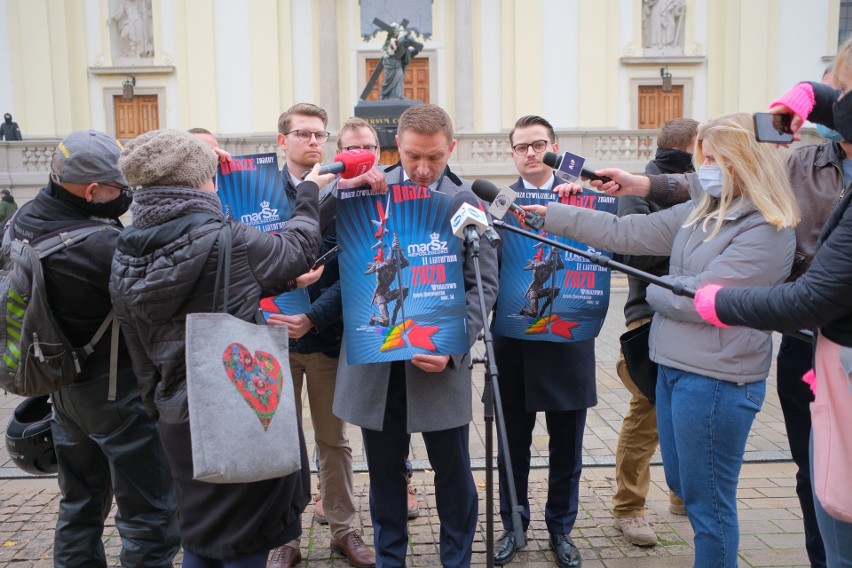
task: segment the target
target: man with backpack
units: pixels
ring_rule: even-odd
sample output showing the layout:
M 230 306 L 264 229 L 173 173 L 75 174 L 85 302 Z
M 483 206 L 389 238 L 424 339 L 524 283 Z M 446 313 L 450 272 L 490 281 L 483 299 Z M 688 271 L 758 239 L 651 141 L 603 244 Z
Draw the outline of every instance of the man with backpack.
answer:
M 119 142 L 103 133 L 92 130 L 72 132 L 58 145 L 53 154 L 49 184 L 14 216 L 7 237 L 31 242 L 33 246 L 56 235 L 91 226 L 102 227 L 41 260 L 47 303 L 57 326 L 74 348 L 93 342 L 93 351 L 79 360 L 78 371 L 69 384 L 52 393 L 54 412 L 51 425 L 58 464 L 59 485 L 62 493 L 54 544 L 54 566 L 107 566 L 101 535 L 114 495 L 118 510 L 114 520 L 122 541 L 121 562 L 124 567 L 171 567 L 180 543 L 171 474 L 161 448 L 155 424 L 144 409 L 126 345 L 119 335 L 108 328 L 101 338 L 92 339 L 107 325 L 112 309 L 108 288 L 112 258 L 121 226 L 118 217 L 127 211 L 133 195 L 117 165 L 121 150 Z

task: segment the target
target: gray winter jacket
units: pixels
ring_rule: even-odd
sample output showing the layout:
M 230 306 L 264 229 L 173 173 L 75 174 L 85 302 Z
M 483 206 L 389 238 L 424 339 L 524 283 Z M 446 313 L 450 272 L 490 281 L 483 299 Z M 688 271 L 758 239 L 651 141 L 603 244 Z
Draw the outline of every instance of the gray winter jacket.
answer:
M 572 238 L 596 248 L 631 255 L 670 255 L 670 274 L 662 278 L 673 283 L 678 282 L 694 290 L 706 284 L 730 286 L 770 286 L 784 281 L 789 274 L 795 250 L 795 238 L 792 229 L 778 230 L 766 222 L 762 215 L 746 202 L 729 216 L 718 234 L 707 242 L 700 223 L 683 229 L 683 225 L 694 207 L 691 201 L 648 215 L 632 215 L 620 218 L 607 213 L 554 203 L 548 206 L 545 230 Z M 650 333 L 650 357 L 657 363 L 718 379 L 740 383 L 761 381 L 768 375 L 771 361 L 771 339 L 769 333 L 741 327 L 717 328 L 704 322 L 697 313 L 690 298 L 678 296 L 660 286 L 649 285 L 646 298 L 655 312 Z
M 113 261 L 110 294 L 129 347 L 147 411 L 159 420 L 171 423 L 187 423 L 185 349 L 185 320 L 188 313 L 211 312 L 213 307 L 213 292 L 218 253 L 217 240 L 223 221 L 205 213 L 193 213 L 156 226 L 143 229 L 128 227 L 120 236 Z M 253 321 L 261 298 L 292 290 L 292 280 L 308 271 L 317 257 L 321 241 L 318 220 L 317 189 L 300 191 L 294 215 L 280 233 L 265 233 L 231 220 L 233 240 L 228 313 L 247 321 Z

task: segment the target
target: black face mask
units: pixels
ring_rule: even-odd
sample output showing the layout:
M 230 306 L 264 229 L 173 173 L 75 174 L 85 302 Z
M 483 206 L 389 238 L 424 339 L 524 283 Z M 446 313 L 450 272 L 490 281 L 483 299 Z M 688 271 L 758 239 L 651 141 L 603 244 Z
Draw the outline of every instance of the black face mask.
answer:
M 91 202 L 87 204 L 90 214 L 98 218 L 105 219 L 116 219 L 127 212 L 132 202 L 132 192 L 129 190 L 123 190 L 117 198 L 111 201 L 102 203 Z
M 833 128 L 846 140 L 852 140 L 852 97 L 848 94 L 837 100 L 833 105 L 833 115 L 835 127 Z

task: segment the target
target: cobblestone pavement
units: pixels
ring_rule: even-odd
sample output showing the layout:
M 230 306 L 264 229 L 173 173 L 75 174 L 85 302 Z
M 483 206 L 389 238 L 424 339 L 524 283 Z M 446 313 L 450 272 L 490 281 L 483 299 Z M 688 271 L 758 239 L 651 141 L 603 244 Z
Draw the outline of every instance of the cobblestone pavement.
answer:
M 614 449 L 629 396 L 614 372 L 619 336 L 623 329 L 622 307 L 626 295 L 625 280 L 614 277 L 610 309 L 597 344 L 598 405 L 589 412 L 584 442 L 584 470 L 581 482 L 581 510 L 572 536 L 582 552 L 584 568 L 683 567 L 692 566 L 692 532 L 687 519 L 670 514 L 661 466 L 653 466 L 647 516 L 661 540 L 658 546 L 647 550 L 630 545 L 612 525 L 609 509 L 614 487 Z M 749 438 L 739 492 L 740 532 L 740 562 L 745 567 L 780 567 L 807 566 L 801 518 L 795 493 L 795 466 L 790 462 L 782 417 L 776 394 L 773 368 L 763 409 L 758 415 Z M 34 478 L 15 469 L 3 447 L 0 451 L 0 565 L 24 568 L 52 566 L 52 540 L 59 495 L 55 478 Z M 429 466 L 421 436 L 413 435 L 411 452 L 422 515 L 410 523 L 411 543 L 409 566 L 440 565 L 437 549 L 439 529 Z M 543 519 L 546 491 L 547 435 L 542 419 L 538 421 L 533 440 L 533 469 L 530 486 L 533 514 L 528 546 L 517 554 L 513 566 L 555 566 Z M 472 465 L 481 492 L 479 529 L 475 541 L 473 565 L 485 565 L 485 472 L 484 425 L 482 407 L 476 403 L 471 434 Z M 347 566 L 346 560 L 329 553 L 329 530 L 312 522 L 312 504 L 303 517 L 302 566 Z M 372 542 L 367 493 L 368 488 L 359 429 L 350 427 L 360 525 L 366 542 Z M 111 516 L 104 539 L 111 565 L 118 566 L 119 539 Z M 0 424 L 4 424 L 19 398 L 0 395 Z M 475 400 L 479 400 L 483 387 L 481 365 L 474 375 Z M 305 435 L 311 441 L 313 434 L 305 404 Z M 653 462 L 659 465 L 659 452 Z

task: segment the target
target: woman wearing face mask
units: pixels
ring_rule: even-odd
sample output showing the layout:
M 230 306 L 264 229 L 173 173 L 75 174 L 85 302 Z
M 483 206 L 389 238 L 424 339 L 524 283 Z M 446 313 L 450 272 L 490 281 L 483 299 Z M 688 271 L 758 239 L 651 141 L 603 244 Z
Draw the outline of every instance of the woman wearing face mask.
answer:
M 706 284 L 741 285 L 773 285 L 784 281 L 790 273 L 795 243 L 792 228 L 798 221 L 798 209 L 777 147 L 755 143 L 751 115 L 740 113 L 720 117 L 699 126 L 695 157 L 699 175 L 689 177 L 694 200 L 648 215 L 616 216 L 602 212 L 560 204 L 524 207 L 545 216 L 545 230 L 572 238 L 596 248 L 632 255 L 660 255 L 671 256 L 669 281 L 695 289 Z M 739 538 L 736 503 L 737 485 L 748 432 L 762 404 L 771 356 L 771 341 L 769 333 L 741 328 L 718 329 L 703 322 L 690 301 L 656 285 L 648 286 L 647 300 L 655 312 L 650 333 L 650 356 L 659 366 L 656 396 L 658 427 L 666 480 L 673 491 L 682 497 L 695 535 L 695 568 L 736 567 Z
M 700 315 L 715 325 L 745 325 L 769 329 L 790 330 L 819 328 L 814 357 L 815 400 L 811 406 L 813 425 L 811 442 L 812 458 L 811 463 L 816 517 L 825 547 L 826 561 L 828 567 L 852 566 L 852 500 L 848 499 L 852 462 L 849 433 L 844 418 L 852 407 L 852 391 L 849 386 L 852 373 L 852 206 L 852 193 L 846 191 L 823 228 L 814 257 L 807 271 L 794 282 L 777 287 L 740 289 L 729 287 L 708 286 L 699 289 L 695 301 Z M 792 115 L 793 131 L 798 130 L 805 118 L 836 130 L 843 140 L 852 140 L 852 97 L 847 95 L 852 86 L 852 41 L 847 41 L 840 47 L 835 60 L 833 82 L 839 89 L 818 83 L 800 83 L 773 104 L 772 112 Z M 847 170 L 845 159 L 843 171 L 847 187 L 852 177 L 852 168 Z

